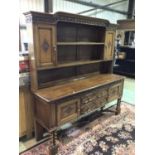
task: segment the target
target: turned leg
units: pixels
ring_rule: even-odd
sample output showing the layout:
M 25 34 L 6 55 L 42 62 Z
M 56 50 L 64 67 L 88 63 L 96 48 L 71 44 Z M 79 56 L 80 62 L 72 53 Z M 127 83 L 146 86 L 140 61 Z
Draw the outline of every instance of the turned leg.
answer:
M 121 99 L 120 97 L 117 101 L 117 103 L 115 115 L 116 115 L 120 114 L 121 110 Z
M 104 111 L 104 107 L 106 106 L 102 106 L 100 109 L 101 113 L 102 112 Z
M 35 123 L 35 137 L 37 141 L 41 140 L 43 137 L 44 129 L 36 120 Z
M 50 136 L 50 142 L 49 151 L 49 155 L 56 155 L 58 151 L 58 146 L 56 142 L 57 140 L 57 131 L 55 130 L 53 131 L 50 133 L 49 132 Z

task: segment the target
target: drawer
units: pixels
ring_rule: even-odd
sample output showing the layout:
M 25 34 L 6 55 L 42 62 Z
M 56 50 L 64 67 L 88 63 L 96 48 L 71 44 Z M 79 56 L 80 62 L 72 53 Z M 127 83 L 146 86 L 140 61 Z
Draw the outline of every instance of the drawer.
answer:
M 123 83 L 119 83 L 117 84 L 116 84 L 110 87 L 108 91 L 108 100 L 109 102 L 118 98 L 121 97 L 122 93 L 123 85 Z
M 94 91 L 84 94 L 81 98 L 80 109 L 80 113 L 81 115 L 92 111 L 96 109 L 105 105 L 107 101 L 108 92 L 107 90 L 102 88 L 103 89 L 101 89 Z
M 79 103 L 80 105 L 79 99 L 75 99 L 73 100 L 67 101 L 62 103 L 57 106 L 57 124 L 60 125 L 65 123 L 70 122 L 78 118 L 79 114 L 79 109 L 80 111 Z

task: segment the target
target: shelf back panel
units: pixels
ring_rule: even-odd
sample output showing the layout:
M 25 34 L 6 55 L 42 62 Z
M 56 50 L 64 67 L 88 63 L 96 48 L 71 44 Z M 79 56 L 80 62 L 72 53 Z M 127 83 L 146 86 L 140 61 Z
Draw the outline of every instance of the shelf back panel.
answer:
M 77 67 L 77 75 L 80 75 L 87 74 L 100 72 L 99 67 L 100 69 L 100 63 L 94 63 L 96 64 L 91 64 L 80 66 Z
M 77 60 L 98 60 L 102 58 L 102 55 L 103 51 L 102 53 L 103 49 L 103 46 L 97 46 L 93 45 L 95 46 L 91 45 L 93 46 L 78 46 L 77 49 Z
M 86 60 L 86 61 L 97 60 L 101 60 L 103 56 L 103 46 L 97 46 L 93 45 L 89 46 L 85 46 L 81 45 L 83 46 L 77 45 L 79 46 L 73 45 L 75 46 L 59 46 L 58 49 L 58 64 L 73 62 L 77 61 L 81 61 Z
M 64 63 L 73 62 L 77 60 L 77 51 L 76 46 L 59 46 L 58 49 L 58 54 L 57 52 L 58 58 L 57 57 L 58 60 L 58 64 Z
M 42 83 L 50 82 L 51 81 L 55 81 L 63 79 L 68 79 L 66 78 L 72 77 L 76 75 L 76 71 L 74 67 L 68 67 L 66 68 L 52 69 L 40 71 L 38 71 L 38 80 L 39 84 Z
M 70 78 L 74 78 L 75 79 L 80 76 L 81 77 L 85 76 L 86 74 L 99 73 L 100 73 L 100 63 L 96 63 L 94 64 L 90 64 L 79 66 L 75 66 L 63 68 L 56 69 L 42 70 L 38 71 L 38 81 L 39 85 L 41 85 L 45 83 L 54 82 L 52 83 L 59 81 L 64 81 Z
M 57 26 L 57 41 L 60 42 L 73 42 L 77 41 L 77 42 L 81 41 L 86 42 L 103 42 L 103 37 L 105 33 L 105 29 L 104 27 L 90 26 L 92 25 L 77 24 L 71 23 L 59 22 Z
M 61 23 L 58 23 L 57 30 L 57 41 L 60 42 L 73 42 L 77 41 L 77 24 L 72 24 L 63 22 L 59 22 Z

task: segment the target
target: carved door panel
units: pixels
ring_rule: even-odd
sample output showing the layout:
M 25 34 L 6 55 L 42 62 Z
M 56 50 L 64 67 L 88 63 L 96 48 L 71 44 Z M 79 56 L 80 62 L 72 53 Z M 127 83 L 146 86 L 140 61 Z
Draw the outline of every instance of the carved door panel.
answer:
M 80 108 L 79 105 L 80 103 L 78 99 L 74 99 L 74 100 L 64 102 L 58 105 L 57 110 L 57 121 L 58 125 L 73 121 L 74 120 L 78 118 L 79 114 L 80 110 L 79 112 Z
M 105 41 L 104 54 L 104 60 L 113 60 L 114 48 L 114 44 L 115 32 L 111 31 L 106 31 Z
M 38 56 L 37 61 L 38 59 L 37 63 L 38 68 L 39 67 L 49 65 L 54 65 L 56 60 L 55 57 L 56 59 L 56 51 L 55 34 L 55 28 L 54 26 L 44 25 L 38 25 L 37 27 L 37 31 L 36 35 L 37 43 L 36 48 L 37 48 L 36 52 L 37 50 L 37 58 Z

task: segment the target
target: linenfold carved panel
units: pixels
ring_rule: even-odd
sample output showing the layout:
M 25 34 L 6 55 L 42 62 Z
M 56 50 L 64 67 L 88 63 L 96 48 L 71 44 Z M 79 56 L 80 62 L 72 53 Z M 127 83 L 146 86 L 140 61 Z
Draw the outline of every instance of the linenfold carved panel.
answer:
M 102 106 L 104 106 L 105 102 L 106 103 L 108 95 L 108 93 L 107 89 L 99 89 L 101 90 L 93 91 L 84 95 L 81 99 L 80 110 L 80 112 L 81 116 L 83 114 L 91 111 Z

